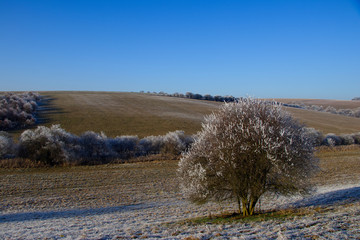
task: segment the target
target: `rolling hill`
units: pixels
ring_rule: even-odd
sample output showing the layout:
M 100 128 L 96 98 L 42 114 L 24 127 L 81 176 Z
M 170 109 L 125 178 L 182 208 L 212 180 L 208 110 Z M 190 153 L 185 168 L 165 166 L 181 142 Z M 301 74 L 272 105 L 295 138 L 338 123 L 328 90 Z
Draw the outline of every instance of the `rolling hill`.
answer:
M 39 116 L 40 120 L 39 125 L 44 125 L 49 126 L 53 124 L 59 124 L 66 130 L 75 134 L 80 134 L 89 130 L 97 132 L 103 131 L 107 136 L 112 137 L 120 135 L 137 135 L 141 137 L 152 135 L 163 135 L 170 131 L 179 130 L 184 130 L 186 134 L 195 134 L 201 127 L 201 123 L 206 115 L 217 109 L 221 103 L 209 101 L 197 100 L 162 96 L 140 93 L 116 92 L 65 92 L 58 91 L 54 92 L 40 92 L 41 95 L 45 96 L 45 103 L 42 107 Z M 327 113 L 285 107 L 285 109 L 301 122 L 305 124 L 309 127 L 313 127 L 325 133 L 333 133 L 338 134 L 360 132 L 360 119 Z M 311 100 L 301 99 L 302 102 L 321 105 L 328 104 L 338 108 L 342 107 L 353 108 L 360 104 L 356 101 Z M 298 101 L 289 99 L 286 100 L 282 99 L 281 102 L 285 102 Z M 14 134 L 19 134 L 23 130 L 19 130 Z

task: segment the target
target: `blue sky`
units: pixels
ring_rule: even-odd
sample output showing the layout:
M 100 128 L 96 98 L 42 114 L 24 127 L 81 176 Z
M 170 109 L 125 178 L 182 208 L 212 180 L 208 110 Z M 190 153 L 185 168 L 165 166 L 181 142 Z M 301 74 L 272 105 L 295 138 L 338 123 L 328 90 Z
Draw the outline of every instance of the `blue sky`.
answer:
M 32 1 L 0 0 L 0 90 L 6 91 L 21 90 L 79 90 L 102 91 L 162 91 L 170 93 L 191 91 L 195 93 L 274 98 L 307 98 L 350 99 L 360 95 L 360 1 L 350 0 L 277 0 L 220 1 L 174 0 L 144 0 L 92 1 L 40 0 Z

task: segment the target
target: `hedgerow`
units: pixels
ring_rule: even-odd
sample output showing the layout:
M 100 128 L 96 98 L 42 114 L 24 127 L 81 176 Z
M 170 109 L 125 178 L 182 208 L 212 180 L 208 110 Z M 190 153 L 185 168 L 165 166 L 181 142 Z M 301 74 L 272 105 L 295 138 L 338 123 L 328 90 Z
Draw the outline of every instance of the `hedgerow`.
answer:
M 82 165 L 101 164 L 108 163 L 115 160 L 126 160 L 132 158 L 156 154 L 179 155 L 181 152 L 186 150 L 193 141 L 193 137 L 185 135 L 183 131 L 170 132 L 163 136 L 151 136 L 140 139 L 136 136 L 119 136 L 115 138 L 109 138 L 103 133 L 96 133 L 92 131 L 86 132 L 79 136 L 67 132 L 58 125 L 53 125 L 51 128 L 40 126 L 33 130 L 26 130 L 21 135 L 18 143 L 14 144 L 11 139 L 6 138 L 6 141 L 0 138 L 0 152 L 5 154 L 10 148 L 7 143 L 11 143 L 12 149 L 17 149 L 15 157 L 27 158 L 42 165 L 54 166 L 55 165 Z

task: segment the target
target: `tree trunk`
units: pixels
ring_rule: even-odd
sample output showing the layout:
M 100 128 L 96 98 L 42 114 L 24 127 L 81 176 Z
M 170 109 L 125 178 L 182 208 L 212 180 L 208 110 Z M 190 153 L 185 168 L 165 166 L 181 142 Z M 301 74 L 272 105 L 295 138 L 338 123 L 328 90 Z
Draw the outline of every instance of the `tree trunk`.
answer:
M 237 200 L 239 212 L 240 215 L 242 211 L 241 210 L 241 199 L 238 195 L 237 198 Z
M 258 200 L 258 198 L 255 198 L 251 197 L 249 202 L 246 198 L 242 198 L 242 208 L 243 216 L 250 216 L 254 214 L 256 204 Z

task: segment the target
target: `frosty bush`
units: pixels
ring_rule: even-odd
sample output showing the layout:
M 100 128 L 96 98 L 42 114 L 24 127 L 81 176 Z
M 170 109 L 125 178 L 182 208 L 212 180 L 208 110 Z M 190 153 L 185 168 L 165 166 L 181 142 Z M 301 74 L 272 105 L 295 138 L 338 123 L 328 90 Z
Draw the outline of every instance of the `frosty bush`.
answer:
M 355 140 L 353 136 L 353 134 L 346 134 L 342 135 L 339 137 L 341 141 L 341 145 L 350 145 L 355 144 Z
M 332 133 L 328 133 L 330 134 L 327 134 L 323 140 L 322 145 L 333 147 L 336 146 L 341 145 L 341 141 L 342 142 L 340 137 Z
M 193 141 L 193 138 L 185 135 L 184 131 L 181 131 L 177 130 L 179 131 L 169 132 L 169 133 L 165 135 L 163 139 L 164 143 L 162 147 L 162 151 L 163 153 L 167 153 L 175 155 L 179 155 L 182 151 L 186 150 Z
M 109 138 L 108 143 L 112 149 L 117 155 L 117 158 L 124 159 L 128 159 L 135 156 L 136 152 L 136 150 L 139 139 L 137 136 L 119 136 L 111 140 Z
M 0 132 L 0 159 L 3 158 L 9 157 L 9 156 L 13 155 L 14 148 L 14 144 L 11 137 L 8 133 L 1 131 Z
M 161 136 L 149 136 L 140 140 L 138 146 L 138 155 L 159 154 L 164 144 L 163 137 Z
M 314 142 L 315 147 L 316 146 L 320 146 L 321 145 L 324 138 L 323 134 L 315 129 L 313 128 L 304 128 L 304 130 L 308 136 L 309 135 Z
M 163 136 L 152 136 L 146 137 L 140 140 L 138 148 L 140 155 L 159 154 L 159 153 L 172 154 L 176 155 L 179 154 L 186 149 L 193 142 L 193 138 L 185 135 L 183 131 L 179 131 L 170 132 Z
M 71 154 L 68 150 L 67 144 L 71 144 L 75 140 L 74 136 L 61 129 L 59 125 L 53 125 L 51 128 L 40 126 L 33 130 L 27 130 L 22 133 L 20 137 L 19 146 L 19 157 L 29 158 L 35 161 L 37 161 L 49 166 L 58 165 L 65 163 L 71 159 Z
M 30 159 L 43 165 L 76 164 L 100 164 L 107 163 L 115 159 L 128 159 L 134 157 L 162 153 L 170 153 L 178 154 L 187 148 L 192 141 L 191 137 L 187 136 L 181 131 L 170 132 L 164 136 L 152 136 L 139 140 L 138 136 L 119 136 L 115 138 L 109 138 L 103 133 L 98 134 L 92 131 L 88 131 L 79 136 L 74 135 L 67 132 L 58 125 L 53 125 L 51 128 L 40 126 L 33 130 L 27 130 L 22 133 L 20 137 L 18 151 L 18 156 L 24 158 Z M 2 157 L 9 147 L 8 146 L 14 144 L 7 138 L 0 136 L 0 148 Z
M 115 157 L 116 157 L 116 152 L 112 151 L 111 146 L 106 135 L 102 132 L 98 134 L 92 131 L 88 131 L 81 135 L 79 139 L 79 143 L 81 147 L 81 153 L 79 157 L 81 158 L 83 163 L 85 164 L 94 163 L 97 161 L 100 163 L 104 163 Z
M 178 174 L 180 178 L 181 188 L 186 197 L 194 202 L 203 203 L 211 200 L 220 201 L 228 199 L 233 199 L 238 203 L 239 211 L 246 215 L 252 215 L 259 199 L 264 193 L 269 191 L 280 194 L 289 194 L 295 192 L 305 192 L 308 188 L 308 178 L 317 168 L 317 162 L 313 157 L 313 140 L 302 126 L 292 119 L 292 117 L 281 109 L 280 105 L 266 103 L 260 100 L 246 98 L 236 103 L 224 104 L 219 111 L 207 116 L 205 122 L 202 126 L 202 130 L 198 133 L 195 141 L 188 152 L 184 153 L 179 163 Z
M 353 110 L 353 113 L 354 117 L 360 118 L 360 108 L 357 108 Z
M 20 127 L 25 127 L 34 124 L 36 120 L 34 114 L 37 108 L 37 103 L 40 99 L 40 95 L 36 93 L 28 92 L 29 93 L 17 94 L 11 93 L 7 93 L 0 98 L 0 130 L 6 130 L 15 128 Z
M 360 132 L 356 133 L 353 134 L 354 143 L 356 144 L 360 144 Z

